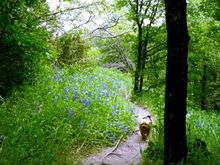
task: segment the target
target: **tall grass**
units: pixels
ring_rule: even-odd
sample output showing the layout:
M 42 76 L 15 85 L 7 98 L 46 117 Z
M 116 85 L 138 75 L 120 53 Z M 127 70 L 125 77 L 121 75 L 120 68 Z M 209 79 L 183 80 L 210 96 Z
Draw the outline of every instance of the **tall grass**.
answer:
M 215 165 L 220 164 L 220 114 L 212 110 L 202 111 L 200 109 L 192 108 L 189 105 L 187 108 L 186 124 L 186 128 L 188 148 L 188 163 L 186 164 L 193 165 L 208 165 L 206 164 Z M 145 150 L 143 154 L 144 160 L 143 164 L 158 165 L 163 164 L 163 134 L 164 126 L 163 122 L 164 108 L 164 98 L 161 92 L 155 91 L 150 91 L 152 92 L 144 93 L 135 100 L 144 107 L 148 107 L 155 118 L 155 124 L 153 127 L 153 132 L 149 141 L 149 147 Z M 201 143 L 206 144 L 206 147 L 199 147 L 197 143 L 198 139 Z
M 19 91 L 14 91 L 12 96 L 4 101 L 0 108 L 0 135 L 4 137 L 4 141 L 0 146 L 0 164 L 4 165 L 13 164 L 73 164 L 77 162 L 74 158 L 80 155 L 84 148 L 91 148 L 95 146 L 110 145 L 122 135 L 126 135 L 134 127 L 133 107 L 126 97 L 129 91 L 130 79 L 118 72 L 100 68 L 80 70 L 81 71 L 64 69 L 54 71 L 50 70 L 39 76 L 39 81 L 33 86 L 25 86 Z

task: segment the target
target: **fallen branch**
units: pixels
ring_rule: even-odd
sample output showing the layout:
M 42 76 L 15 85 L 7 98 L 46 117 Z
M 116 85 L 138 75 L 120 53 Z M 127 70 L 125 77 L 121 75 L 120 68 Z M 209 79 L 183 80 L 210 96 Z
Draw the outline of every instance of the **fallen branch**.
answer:
M 118 147 L 122 140 L 123 136 L 124 135 L 122 135 L 112 150 L 103 157 L 102 161 L 102 165 L 106 164 L 104 162 L 104 161 L 106 158 L 107 157 L 112 154 L 113 154 L 113 153 Z

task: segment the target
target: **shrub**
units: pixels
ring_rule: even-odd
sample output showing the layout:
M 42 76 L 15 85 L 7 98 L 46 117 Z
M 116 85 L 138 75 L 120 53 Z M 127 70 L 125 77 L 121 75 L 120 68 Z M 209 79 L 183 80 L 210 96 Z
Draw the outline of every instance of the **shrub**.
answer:
M 72 65 L 77 64 L 84 62 L 86 56 L 87 50 L 88 52 L 89 47 L 88 43 L 84 40 L 83 41 L 79 32 L 73 33 L 75 34 L 67 33 L 63 34 L 57 41 L 57 47 L 60 53 L 59 54 L 58 61 L 68 65 L 74 64 Z

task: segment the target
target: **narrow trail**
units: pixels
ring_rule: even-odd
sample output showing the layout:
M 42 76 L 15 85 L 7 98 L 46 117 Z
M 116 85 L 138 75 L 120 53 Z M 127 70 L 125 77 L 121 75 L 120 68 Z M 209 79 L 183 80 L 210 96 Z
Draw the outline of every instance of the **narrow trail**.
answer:
M 86 157 L 82 162 L 85 165 L 138 165 L 141 160 L 141 151 L 143 151 L 147 146 L 147 141 L 143 141 L 139 131 L 135 131 L 133 134 L 129 135 L 129 137 L 123 142 L 122 143 L 120 138 L 115 146 L 106 148 L 104 149 L 99 153 Z M 137 106 L 135 110 L 136 115 L 138 116 L 137 127 L 135 130 L 138 130 L 138 128 L 141 118 L 150 114 L 149 112 L 138 106 Z

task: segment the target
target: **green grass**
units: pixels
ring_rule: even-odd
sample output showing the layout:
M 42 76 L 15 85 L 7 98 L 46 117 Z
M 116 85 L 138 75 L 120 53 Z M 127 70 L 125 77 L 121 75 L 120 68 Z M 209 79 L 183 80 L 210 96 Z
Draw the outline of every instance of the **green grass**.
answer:
M 83 152 L 89 152 L 89 149 L 99 147 L 105 145 L 110 145 L 116 141 L 121 135 L 125 135 L 132 130 L 134 125 L 133 108 L 132 104 L 124 96 L 129 94 L 131 82 L 130 78 L 116 71 L 100 68 L 80 70 L 72 69 L 65 69 L 53 71 L 48 68 L 46 72 L 39 76 L 38 82 L 32 86 L 25 86 L 18 91 L 14 91 L 12 96 L 4 101 L 0 108 L 0 114 L 1 118 L 0 123 L 0 135 L 4 135 L 5 139 L 0 147 L 0 164 L 4 165 L 13 164 L 76 164 Z
M 210 111 L 202 111 L 199 109 L 194 109 L 189 106 L 187 108 L 188 112 L 186 117 L 187 121 L 187 135 L 188 151 L 189 149 L 188 156 L 188 164 L 191 165 L 208 165 L 206 164 L 215 165 L 220 164 L 220 115 L 214 111 L 208 110 Z M 163 164 L 163 129 L 164 129 L 163 125 L 164 105 L 164 99 L 163 95 L 156 91 L 145 93 L 140 96 L 141 97 L 136 98 L 137 103 L 145 107 L 149 107 L 150 112 L 155 116 L 156 122 L 153 128 L 153 132 L 150 139 L 149 146 L 143 153 L 144 160 L 142 164 L 157 165 Z M 200 139 L 202 141 L 206 143 L 207 148 L 204 150 L 195 147 L 195 143 L 196 139 Z

